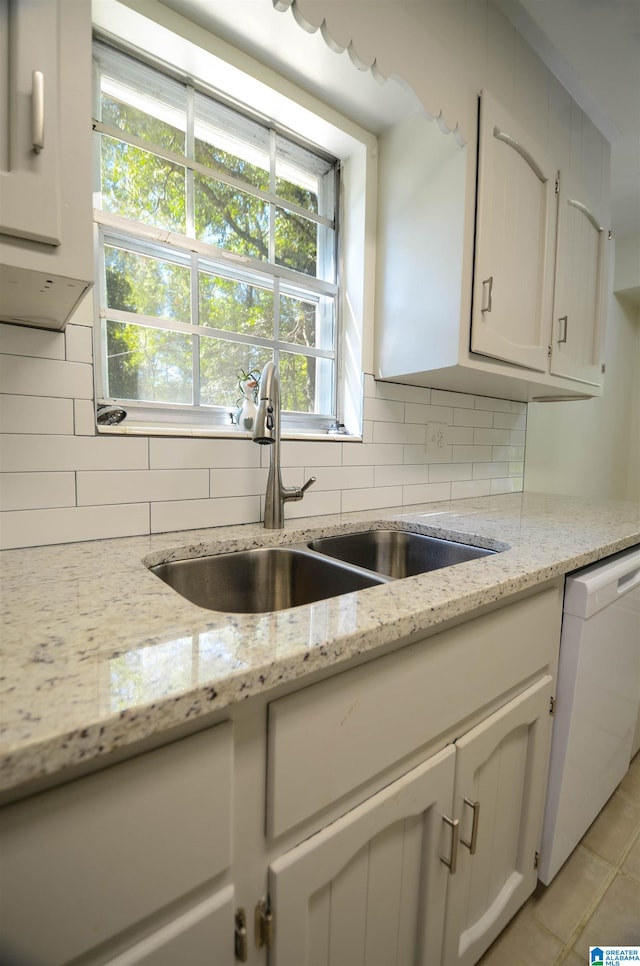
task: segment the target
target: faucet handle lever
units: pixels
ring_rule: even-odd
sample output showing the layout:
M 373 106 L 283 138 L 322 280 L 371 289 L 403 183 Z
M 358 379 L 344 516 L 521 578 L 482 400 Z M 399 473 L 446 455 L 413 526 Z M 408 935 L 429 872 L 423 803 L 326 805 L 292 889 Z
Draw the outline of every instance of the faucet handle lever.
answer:
M 316 482 L 317 478 L 314 476 L 312 476 L 304 483 L 301 489 L 301 495 L 311 486 Z

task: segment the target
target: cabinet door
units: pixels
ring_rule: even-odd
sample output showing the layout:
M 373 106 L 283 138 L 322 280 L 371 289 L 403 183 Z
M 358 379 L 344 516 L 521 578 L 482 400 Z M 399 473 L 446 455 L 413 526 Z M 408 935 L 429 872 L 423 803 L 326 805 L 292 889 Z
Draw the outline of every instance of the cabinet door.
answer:
M 0 220 L 0 233 L 34 240 L 57 246 L 61 240 L 61 203 L 59 169 L 58 64 L 58 35 L 59 21 L 58 0 L 4 0 L 0 14 L 0 49 L 9 68 L 1 85 L 9 88 L 3 92 L 3 100 L 9 111 L 2 115 L 0 134 L 0 193 L 2 197 Z
M 450 878 L 447 906 L 443 963 L 447 966 L 474 964 L 534 889 L 537 879 L 535 860 L 541 831 L 551 731 L 549 704 L 552 691 L 552 677 L 546 676 L 456 742 L 457 753 L 454 804 L 454 817 L 460 822 L 460 845 L 456 875 Z
M 440 962 L 444 905 L 448 872 L 439 855 L 450 852 L 450 832 L 442 817 L 450 815 L 455 749 L 451 745 L 276 861 L 270 866 L 270 893 L 275 922 L 274 937 L 269 966 L 341 966 L 360 962 L 372 966 L 405 966 L 409 963 L 432 964 Z
M 544 152 L 489 95 L 482 93 L 480 114 L 476 245 L 471 336 L 472 351 L 537 371 L 547 371 L 552 308 L 554 256 L 557 208 L 556 195 L 556 169 Z
M 580 189 L 562 172 L 560 186 L 551 366 L 551 373 L 599 386 L 602 382 L 600 351 L 604 314 L 606 240 L 608 236 L 593 209 L 587 205 Z

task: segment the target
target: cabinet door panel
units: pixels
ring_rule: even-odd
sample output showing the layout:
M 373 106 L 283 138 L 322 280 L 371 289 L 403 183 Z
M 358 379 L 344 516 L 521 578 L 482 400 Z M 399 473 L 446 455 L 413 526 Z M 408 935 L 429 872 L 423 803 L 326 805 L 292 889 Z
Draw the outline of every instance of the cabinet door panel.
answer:
M 467 803 L 478 803 L 479 810 L 475 853 L 462 843 L 459 851 L 457 875 L 451 879 L 448 897 L 444 963 L 448 966 L 474 964 L 536 886 L 537 874 L 534 865 L 535 853 L 539 846 L 551 731 L 549 701 L 552 691 L 552 678 L 547 675 L 462 738 L 456 743 L 457 753 L 454 814 L 460 821 L 461 841 L 471 841 L 473 807 Z
M 276 921 L 271 966 L 342 966 L 346 963 L 366 962 L 368 966 L 406 966 L 407 962 L 432 963 L 440 960 L 447 869 L 438 857 L 443 848 L 442 815 L 449 812 L 455 750 L 452 745 L 277 860 L 270 866 L 270 893 Z
M 472 351 L 542 372 L 547 370 L 549 332 L 552 308 L 553 263 L 556 220 L 556 169 L 543 151 L 492 98 L 483 93 L 481 107 L 476 238 L 476 257 L 471 335 Z
M 191 892 L 228 868 L 231 861 L 233 746 L 232 725 L 226 722 L 215 727 L 3 809 L 0 813 L 0 902 L 5 940 L 28 961 L 56 966 L 75 959 Z
M 555 293 L 551 369 L 552 374 L 566 377 L 596 385 L 601 384 L 600 347 L 605 307 L 604 302 L 607 234 L 601 225 L 596 214 L 583 202 L 580 190 L 563 176 L 561 182 L 557 248 L 556 287 Z
M 234 946 L 234 889 L 229 886 L 179 917 L 128 950 L 107 962 L 105 966 L 191 966 L 202 966 L 205 962 L 217 966 L 231 966 L 235 963 Z
M 13 0 L 8 5 L 8 17 L 2 17 L 3 38 L 1 49 L 7 49 L 9 65 L 7 101 L 9 108 L 4 127 L 0 134 L 0 191 L 2 198 L 0 232 L 59 246 L 61 239 L 61 207 L 59 169 L 58 78 L 57 58 L 59 13 L 57 0 Z M 44 140 L 42 150 L 36 152 L 33 147 L 32 116 L 36 109 L 33 71 L 38 71 L 43 79 Z

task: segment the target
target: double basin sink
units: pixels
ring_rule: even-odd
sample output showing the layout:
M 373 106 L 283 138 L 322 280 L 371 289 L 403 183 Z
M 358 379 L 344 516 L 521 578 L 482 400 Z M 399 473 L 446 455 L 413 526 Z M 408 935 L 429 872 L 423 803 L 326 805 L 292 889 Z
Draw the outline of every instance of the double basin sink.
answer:
M 153 566 L 149 569 L 186 599 L 199 606 L 218 611 L 238 613 L 262 613 L 286 609 L 361 590 L 394 580 L 450 566 L 491 554 L 495 551 L 409 531 L 392 529 L 375 529 L 318 538 L 303 544 L 260 548 L 167 562 Z

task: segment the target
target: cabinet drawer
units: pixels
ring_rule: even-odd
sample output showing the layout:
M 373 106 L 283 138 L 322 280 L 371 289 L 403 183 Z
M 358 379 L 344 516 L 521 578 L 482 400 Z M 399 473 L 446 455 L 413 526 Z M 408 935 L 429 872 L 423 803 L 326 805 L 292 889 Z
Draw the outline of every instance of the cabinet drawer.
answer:
M 230 865 L 231 791 L 233 760 L 232 725 L 227 723 L 1 810 L 0 814 L 0 917 L 0 947 L 13 950 L 17 960 L 58 965 L 74 958 L 214 877 Z
M 543 668 L 555 666 L 560 641 L 561 590 L 557 586 L 497 610 L 276 701 L 269 706 L 267 809 L 267 834 L 272 838 L 290 829 L 391 768 Z

